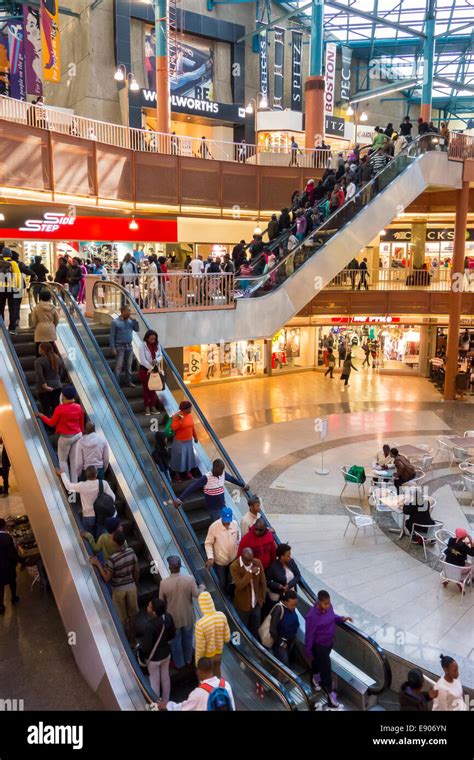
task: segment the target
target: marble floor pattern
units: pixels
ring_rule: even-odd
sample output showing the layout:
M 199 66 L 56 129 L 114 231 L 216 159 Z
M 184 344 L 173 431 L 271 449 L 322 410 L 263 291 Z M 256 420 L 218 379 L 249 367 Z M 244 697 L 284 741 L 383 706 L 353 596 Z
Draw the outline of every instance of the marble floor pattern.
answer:
M 474 686 L 474 595 L 468 591 L 461 605 L 459 591 L 451 585 L 437 594 L 439 573 L 423 560 L 423 553 L 417 546 L 408 552 L 408 538 L 398 543 L 396 537 L 377 526 L 377 542 L 371 530 L 353 540 L 352 526 L 343 537 L 347 521 L 344 504 L 360 504 L 367 513 L 369 509 L 367 499 L 359 501 L 357 489 L 346 488 L 343 500 L 339 497 L 344 482 L 339 468 L 344 464 L 363 464 L 368 471 L 375 454 L 382 444 L 427 443 L 437 449 L 436 439 L 441 435 L 461 433 L 474 426 L 474 408 L 461 402 L 445 402 L 427 379 L 367 375 L 345 392 L 316 373 L 301 374 L 195 389 L 195 395 L 241 473 L 263 500 L 266 511 L 281 540 L 289 541 L 314 590 L 327 586 L 340 610 L 353 616 L 355 623 L 385 646 L 439 673 L 439 653 L 446 650 L 458 656 L 465 681 Z M 433 517 L 442 521 L 449 530 L 461 527 L 473 530 L 474 511 L 453 487 L 459 472 L 440 454 L 427 478 L 428 492 L 438 500 Z M 327 436 L 322 442 L 319 421 L 322 416 L 329 418 Z M 330 475 L 316 475 L 322 454 Z

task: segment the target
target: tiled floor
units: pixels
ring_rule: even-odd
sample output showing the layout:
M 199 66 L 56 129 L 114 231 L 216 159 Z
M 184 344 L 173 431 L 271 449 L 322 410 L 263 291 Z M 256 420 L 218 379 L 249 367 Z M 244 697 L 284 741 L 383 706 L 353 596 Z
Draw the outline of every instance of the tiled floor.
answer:
M 378 375 L 366 369 L 352 375 L 348 391 L 342 391 L 340 381 L 326 379 L 319 373 L 303 373 L 195 389 L 194 394 L 222 439 L 232 458 L 254 490 L 262 496 L 266 511 L 282 540 L 289 541 L 298 560 L 312 579 L 313 588 L 328 587 L 341 609 L 354 617 L 355 622 L 387 646 L 439 672 L 438 654 L 449 650 L 459 657 L 465 681 L 474 686 L 474 594 L 469 591 L 461 606 L 457 588 L 442 589 L 437 597 L 439 573 L 426 563 L 418 546 L 408 552 L 408 538 L 398 543 L 395 537 L 377 527 L 377 543 L 369 530 L 366 537 L 360 532 L 354 544 L 351 529 L 343 536 L 347 521 L 343 503 L 361 504 L 368 512 L 368 501 L 359 502 L 357 489 L 346 489 L 343 501 L 339 498 L 343 483 L 340 467 L 344 464 L 362 464 L 368 470 L 381 443 L 427 443 L 436 448 L 436 437 L 474 427 L 474 407 L 469 403 L 444 401 L 428 379 Z M 451 487 L 458 473 L 439 457 L 426 485 L 438 502 L 433 517 L 444 522 L 450 531 L 462 526 L 472 530 L 474 511 Z M 329 417 L 327 438 L 321 442 L 319 419 Z M 316 475 L 315 469 L 320 465 L 322 451 L 329 476 Z
M 32 580 L 26 571 L 17 571 L 17 591 L 20 598 L 20 603 L 13 608 L 10 604 L 10 590 L 5 589 L 6 611 L 0 618 L 0 696 L 4 699 L 24 699 L 24 710 L 102 710 L 101 703 L 84 680 L 75 663 L 54 598 L 50 592 L 42 591 L 38 583 L 32 587 Z M 23 503 L 16 486 L 14 476 L 11 470 L 11 489 L 8 498 L 0 498 L 0 516 L 24 514 Z

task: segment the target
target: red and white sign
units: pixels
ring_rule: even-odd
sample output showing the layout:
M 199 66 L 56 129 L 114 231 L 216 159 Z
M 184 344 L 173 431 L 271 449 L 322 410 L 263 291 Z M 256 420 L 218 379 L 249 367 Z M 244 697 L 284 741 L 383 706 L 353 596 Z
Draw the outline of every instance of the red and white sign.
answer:
M 60 240 L 76 241 L 99 240 L 109 240 L 115 242 L 167 242 L 174 243 L 178 242 L 177 220 L 136 218 L 138 229 L 129 229 L 130 218 L 122 218 L 91 216 L 70 216 L 57 212 L 47 212 L 42 219 L 27 219 L 21 228 L 6 228 L 0 225 L 0 237 L 4 240 L 43 240 L 47 241 Z
M 330 321 L 334 324 L 381 324 L 400 323 L 400 317 L 388 316 L 345 316 L 341 317 L 332 317 Z
M 336 65 L 337 47 L 335 43 L 326 43 L 325 70 L 325 113 L 332 116 L 333 115 L 335 98 L 336 70 Z

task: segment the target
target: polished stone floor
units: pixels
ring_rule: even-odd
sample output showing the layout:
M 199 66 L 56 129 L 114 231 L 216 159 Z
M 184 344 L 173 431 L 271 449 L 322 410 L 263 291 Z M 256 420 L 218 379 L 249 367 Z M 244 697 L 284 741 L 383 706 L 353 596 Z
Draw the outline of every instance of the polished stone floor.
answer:
M 77 667 L 68 644 L 63 624 L 53 596 L 50 592 L 42 590 L 38 583 L 32 584 L 32 579 L 25 569 L 17 572 L 17 592 L 21 600 L 14 608 L 10 604 L 10 590 L 5 589 L 6 611 L 0 618 L 0 695 L 2 699 L 23 699 L 25 710 L 102 710 L 102 705 L 83 678 Z M 23 503 L 12 473 L 10 495 L 6 498 L 0 498 L 0 516 L 25 514 Z
M 439 570 L 434 569 L 437 557 L 433 549 L 425 560 L 420 546 L 409 547 L 407 537 L 399 541 L 389 528 L 395 525 L 389 516 L 380 521 L 376 529 L 377 536 L 360 532 L 354 543 L 352 528 L 343 536 L 347 523 L 345 504 L 356 504 L 369 513 L 368 498 L 359 499 L 357 489 L 347 488 L 341 500 L 342 479 L 341 465 L 361 464 L 368 470 L 382 443 L 427 443 L 437 449 L 436 437 L 474 428 L 474 408 L 470 402 L 444 402 L 435 387 L 425 378 L 380 375 L 363 369 L 352 374 L 348 390 L 342 392 L 340 380 L 325 378 L 321 373 L 311 372 L 197 388 L 194 392 L 197 401 L 205 412 L 245 479 L 262 498 L 265 509 L 281 538 L 291 544 L 314 589 L 328 588 L 342 612 L 353 615 L 355 623 L 386 647 L 439 673 L 439 652 L 453 652 L 459 659 L 465 683 L 474 684 L 474 595 L 469 590 L 461 605 L 459 592 L 452 585 L 438 593 Z M 451 531 L 462 526 L 473 532 L 474 510 L 455 484 L 460 478 L 456 467 L 450 467 L 446 455 L 439 455 L 424 483 L 437 503 L 432 515 Z M 320 419 L 328 418 L 327 436 L 322 442 Z M 322 456 L 329 475 L 316 475 Z

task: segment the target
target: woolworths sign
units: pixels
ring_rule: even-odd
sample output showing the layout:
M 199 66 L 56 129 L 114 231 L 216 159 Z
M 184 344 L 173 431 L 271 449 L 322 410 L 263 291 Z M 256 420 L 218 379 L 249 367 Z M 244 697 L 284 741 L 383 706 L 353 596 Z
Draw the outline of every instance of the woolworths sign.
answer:
M 226 104 L 214 101 L 183 95 L 179 95 L 171 94 L 171 111 L 177 113 L 185 113 L 195 115 L 200 115 L 205 118 L 217 119 L 235 124 L 243 124 L 245 120 L 245 110 L 244 106 L 232 104 Z M 156 91 L 144 88 L 141 92 L 141 106 L 144 108 L 152 108 L 156 107 Z

